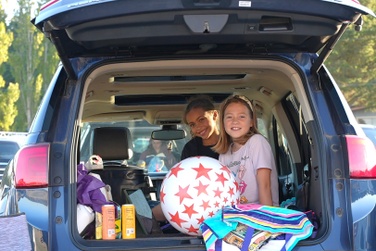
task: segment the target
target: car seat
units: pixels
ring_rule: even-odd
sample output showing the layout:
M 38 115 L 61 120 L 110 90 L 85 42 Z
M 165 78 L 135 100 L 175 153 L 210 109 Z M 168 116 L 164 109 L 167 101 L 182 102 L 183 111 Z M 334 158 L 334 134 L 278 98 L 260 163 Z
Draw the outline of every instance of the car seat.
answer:
M 99 174 L 104 183 L 110 185 L 113 201 L 121 205 L 126 203 L 126 198 L 123 190 L 134 191 L 138 189 L 142 190 L 148 199 L 150 189 L 149 178 L 145 169 L 129 165 L 127 161 L 133 156 L 131 135 L 129 129 L 124 127 L 102 127 L 94 129 L 93 138 L 93 154 L 98 155 L 103 159 L 103 169 L 97 170 L 93 170 L 92 172 Z

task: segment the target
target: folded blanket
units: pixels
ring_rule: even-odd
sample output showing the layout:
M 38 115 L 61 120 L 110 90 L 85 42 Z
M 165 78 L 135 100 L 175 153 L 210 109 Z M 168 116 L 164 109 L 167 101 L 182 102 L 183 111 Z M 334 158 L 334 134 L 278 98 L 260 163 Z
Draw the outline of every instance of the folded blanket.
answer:
M 277 207 L 254 204 L 238 204 L 240 205 L 227 206 L 218 212 L 214 217 L 206 219 L 201 226 L 202 231 L 207 250 L 214 250 L 218 251 L 223 250 L 228 250 L 228 247 L 224 249 L 223 246 L 229 244 L 237 248 L 237 250 L 285 250 L 290 251 L 299 241 L 307 238 L 312 234 L 313 226 L 305 214 L 302 212 L 290 209 Z

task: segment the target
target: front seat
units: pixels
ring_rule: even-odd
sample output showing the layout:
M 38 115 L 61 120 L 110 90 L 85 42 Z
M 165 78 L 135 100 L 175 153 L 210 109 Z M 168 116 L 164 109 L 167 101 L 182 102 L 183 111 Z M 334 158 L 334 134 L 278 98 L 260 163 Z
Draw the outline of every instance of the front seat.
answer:
M 107 161 L 122 161 L 131 159 L 133 155 L 131 134 L 128 128 L 122 127 L 102 127 L 94 129 L 93 144 L 93 154 L 99 155 L 102 159 L 104 163 Z
M 147 170 L 139 168 L 135 166 L 128 165 L 127 161 L 133 156 L 132 145 L 132 141 L 129 129 L 124 127 L 103 127 L 94 129 L 93 142 L 93 154 L 99 155 L 103 161 L 103 169 L 97 170 L 93 170 L 92 172 L 99 174 L 103 182 L 111 186 L 111 190 L 113 201 L 117 202 L 120 205 L 127 203 L 124 189 L 128 192 L 141 189 L 147 197 L 150 189 L 149 179 L 147 175 Z

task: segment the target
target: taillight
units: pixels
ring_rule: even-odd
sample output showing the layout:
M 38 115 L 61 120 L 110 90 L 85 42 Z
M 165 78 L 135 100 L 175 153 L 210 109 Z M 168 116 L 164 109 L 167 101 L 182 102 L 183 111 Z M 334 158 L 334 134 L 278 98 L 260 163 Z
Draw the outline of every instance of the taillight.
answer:
M 369 139 L 353 135 L 346 135 L 347 148 L 348 152 L 349 170 L 351 178 L 376 178 L 376 150 L 373 144 Z
M 49 153 L 49 144 L 39 144 L 37 145 L 27 146 L 21 149 L 17 154 L 14 159 L 15 171 L 15 176 L 16 188 L 36 188 L 47 187 L 48 183 L 48 175 Z

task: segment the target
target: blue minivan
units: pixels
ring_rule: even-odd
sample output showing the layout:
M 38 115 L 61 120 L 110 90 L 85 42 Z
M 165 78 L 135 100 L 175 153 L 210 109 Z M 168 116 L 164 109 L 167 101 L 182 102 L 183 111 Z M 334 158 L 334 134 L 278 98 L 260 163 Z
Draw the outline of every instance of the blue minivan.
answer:
M 280 204 L 293 201 L 296 209 L 314 213 L 315 230 L 311 237 L 299 242 L 294 250 L 304 251 L 333 250 L 376 250 L 376 154 L 375 149 L 358 124 L 339 88 L 324 63 L 343 33 L 349 28 L 360 31 L 365 17 L 372 18 L 376 15 L 368 8 L 353 0 L 161 0 L 146 1 L 124 0 L 98 0 L 92 1 L 54 0 L 44 4 L 32 22 L 55 46 L 61 61 L 41 103 L 27 137 L 27 143 L 6 167 L 0 189 L 0 215 L 6 216 L 25 213 L 34 250 L 206 250 L 201 236 L 190 236 L 170 228 L 166 222 L 152 222 L 152 232 L 138 225 L 135 239 L 102 240 L 95 235 L 95 214 L 92 207 L 87 205 L 82 209 L 80 179 L 83 165 L 89 163 L 90 169 L 111 191 L 113 199 L 119 206 L 128 202 L 129 191 L 140 189 L 151 207 L 159 202 L 159 187 L 165 173 L 147 172 L 139 163 L 140 154 L 151 137 L 166 140 L 178 163 L 183 145 L 192 137 L 183 120 L 185 106 L 192 96 L 204 94 L 212 98 L 217 108 L 226 97 L 233 94 L 243 94 L 251 100 L 257 114 L 259 129 L 272 146 L 278 171 Z M 93 161 L 92 155 L 98 155 L 103 162 Z

